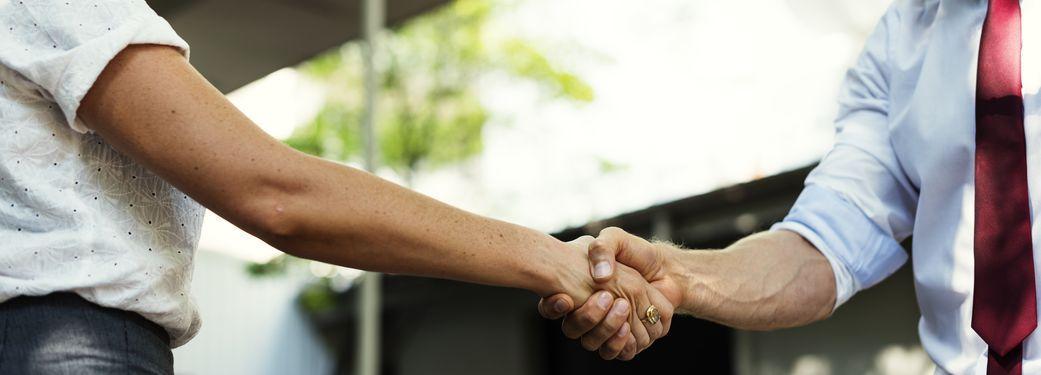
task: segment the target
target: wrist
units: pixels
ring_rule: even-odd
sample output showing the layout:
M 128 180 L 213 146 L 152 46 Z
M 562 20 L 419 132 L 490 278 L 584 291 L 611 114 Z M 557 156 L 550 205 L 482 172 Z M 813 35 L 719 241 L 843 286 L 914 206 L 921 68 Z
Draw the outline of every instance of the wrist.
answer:
M 712 257 L 716 251 L 710 250 L 682 250 L 670 247 L 662 251 L 665 255 L 663 270 L 667 278 L 674 281 L 680 290 L 679 301 L 676 307 L 679 312 L 695 316 L 703 304 L 705 295 L 699 292 L 709 276 L 705 273 L 711 268 Z
M 543 297 L 561 293 L 567 294 L 577 302 L 583 301 L 591 294 L 592 286 L 592 281 L 588 274 L 588 262 L 584 253 L 572 248 L 567 244 L 547 236 L 548 240 L 539 250 L 539 256 L 526 259 L 525 264 L 530 269 L 525 288 Z

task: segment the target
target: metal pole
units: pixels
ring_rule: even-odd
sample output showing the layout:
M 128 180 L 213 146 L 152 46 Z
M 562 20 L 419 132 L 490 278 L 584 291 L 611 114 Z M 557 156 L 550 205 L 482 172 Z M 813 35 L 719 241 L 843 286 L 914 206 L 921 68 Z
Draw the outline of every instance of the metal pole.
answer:
M 378 86 L 375 56 L 379 48 L 378 37 L 384 22 L 385 0 L 363 0 L 363 55 L 365 107 L 362 122 L 364 148 L 363 152 L 364 168 L 370 172 L 375 172 L 376 160 L 376 147 L 374 125 L 377 109 Z M 364 274 L 360 281 L 357 348 L 355 375 L 378 375 L 380 370 L 381 282 L 381 274 L 370 272 Z

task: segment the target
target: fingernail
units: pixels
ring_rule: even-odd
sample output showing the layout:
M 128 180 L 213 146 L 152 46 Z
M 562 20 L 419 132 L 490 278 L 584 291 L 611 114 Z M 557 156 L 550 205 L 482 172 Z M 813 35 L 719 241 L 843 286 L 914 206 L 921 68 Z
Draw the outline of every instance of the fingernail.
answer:
M 568 304 L 563 300 L 558 300 L 554 303 L 553 307 L 556 313 L 562 313 L 566 312 L 568 308 Z
M 609 263 L 605 261 L 600 261 L 594 265 L 594 270 L 593 274 L 594 278 L 604 278 L 609 276 L 611 272 L 611 268 Z
M 628 301 L 621 299 L 614 303 L 614 305 L 611 310 L 611 313 L 615 315 L 628 315 Z
M 613 298 L 611 294 L 607 292 L 604 292 L 599 295 L 597 303 L 603 309 L 607 309 L 611 304 Z

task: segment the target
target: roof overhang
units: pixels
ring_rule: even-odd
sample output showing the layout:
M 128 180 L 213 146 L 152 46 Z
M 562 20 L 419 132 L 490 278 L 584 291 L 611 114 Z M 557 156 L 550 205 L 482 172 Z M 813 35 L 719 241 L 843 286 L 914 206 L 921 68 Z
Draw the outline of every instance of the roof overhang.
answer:
M 174 28 L 191 46 L 192 64 L 222 92 L 229 92 L 284 67 L 295 65 L 319 53 L 361 36 L 361 0 L 146 0 L 154 9 L 171 23 Z M 450 0 L 386 0 L 386 25 L 393 26 L 445 3 Z

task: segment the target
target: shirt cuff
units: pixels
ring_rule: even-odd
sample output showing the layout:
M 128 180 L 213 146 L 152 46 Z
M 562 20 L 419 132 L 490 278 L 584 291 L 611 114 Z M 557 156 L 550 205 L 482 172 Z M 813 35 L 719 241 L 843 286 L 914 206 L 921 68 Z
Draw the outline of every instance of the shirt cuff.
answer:
M 70 127 L 77 132 L 86 133 L 89 129 L 77 117 L 78 108 L 83 98 L 112 59 L 128 46 L 138 44 L 154 44 L 174 46 L 187 58 L 189 54 L 188 44 L 176 34 L 167 21 L 150 10 L 146 13 L 137 16 L 102 36 L 76 47 L 65 57 L 71 61 L 59 81 L 59 86 L 53 94 L 53 99 L 61 109 Z
M 873 286 L 893 273 L 907 261 L 908 257 L 902 246 L 868 217 L 861 209 L 833 190 L 816 185 L 808 185 L 801 194 L 786 218 L 773 226 L 770 230 L 788 230 L 799 234 L 816 247 L 828 260 L 835 274 L 836 292 L 836 309 L 859 291 Z

